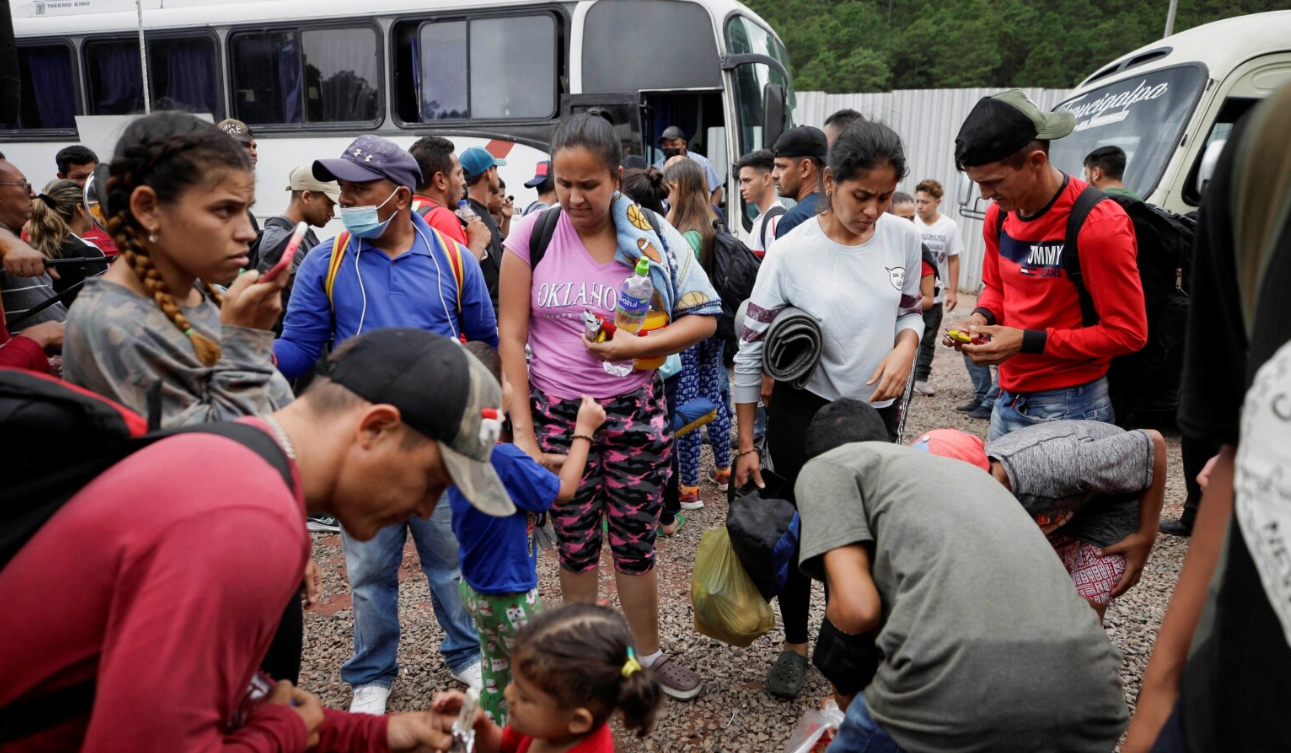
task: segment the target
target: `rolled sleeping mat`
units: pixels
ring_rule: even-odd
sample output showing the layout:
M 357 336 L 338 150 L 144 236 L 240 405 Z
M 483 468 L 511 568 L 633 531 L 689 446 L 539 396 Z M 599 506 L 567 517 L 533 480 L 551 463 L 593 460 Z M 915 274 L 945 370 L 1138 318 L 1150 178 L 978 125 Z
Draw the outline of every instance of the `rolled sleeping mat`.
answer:
M 783 310 L 769 326 L 764 340 L 763 353 L 763 372 L 778 382 L 785 382 L 797 389 L 803 389 L 821 361 L 823 350 L 823 338 L 819 322 L 812 316 L 796 308 L 790 307 Z

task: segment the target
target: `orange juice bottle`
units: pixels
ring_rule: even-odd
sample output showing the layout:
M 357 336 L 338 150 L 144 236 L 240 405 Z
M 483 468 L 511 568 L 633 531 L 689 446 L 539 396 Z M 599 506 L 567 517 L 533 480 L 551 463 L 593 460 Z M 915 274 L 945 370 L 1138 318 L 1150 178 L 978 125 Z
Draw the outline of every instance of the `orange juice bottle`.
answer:
M 648 337 L 649 333 L 663 328 L 668 325 L 668 317 L 666 313 L 652 306 L 645 318 L 640 330 L 643 336 Z M 634 359 L 634 370 L 651 370 L 660 368 L 666 360 L 666 356 Z

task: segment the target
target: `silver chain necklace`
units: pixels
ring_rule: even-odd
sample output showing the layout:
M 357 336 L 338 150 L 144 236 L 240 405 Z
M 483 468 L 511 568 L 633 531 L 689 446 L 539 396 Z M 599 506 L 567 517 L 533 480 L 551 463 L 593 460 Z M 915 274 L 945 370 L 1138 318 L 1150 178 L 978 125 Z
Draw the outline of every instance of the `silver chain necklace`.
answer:
M 287 456 L 292 460 L 296 460 L 296 455 L 294 447 L 285 431 L 277 421 L 270 415 L 266 415 L 262 417 L 269 426 Z

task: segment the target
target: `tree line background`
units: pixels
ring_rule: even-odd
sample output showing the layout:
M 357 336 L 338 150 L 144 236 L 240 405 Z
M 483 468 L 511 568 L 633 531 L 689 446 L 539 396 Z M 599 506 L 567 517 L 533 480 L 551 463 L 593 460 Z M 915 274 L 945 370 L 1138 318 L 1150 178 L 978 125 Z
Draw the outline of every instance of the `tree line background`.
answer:
M 789 50 L 797 91 L 878 92 L 903 89 L 982 87 L 1024 87 L 1071 88 L 1101 65 L 1162 36 L 1169 0 L 1003 0 L 995 3 L 984 0 L 742 0 L 775 28 Z M 1259 12 L 1291 8 L 1289 0 L 1179 0 L 1174 29 L 1175 33 L 1219 19 Z

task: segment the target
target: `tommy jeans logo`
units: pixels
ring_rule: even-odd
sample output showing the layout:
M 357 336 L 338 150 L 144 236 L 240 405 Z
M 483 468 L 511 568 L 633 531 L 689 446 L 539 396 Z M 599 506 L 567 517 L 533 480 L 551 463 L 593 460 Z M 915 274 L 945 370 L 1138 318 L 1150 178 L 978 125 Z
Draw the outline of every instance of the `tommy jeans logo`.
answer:
M 1060 277 L 1062 273 L 1062 256 L 1064 248 L 1064 243 L 1042 243 L 1038 244 L 1029 244 L 1029 252 L 1025 260 L 1020 265 L 1022 274 L 1039 277 Z

